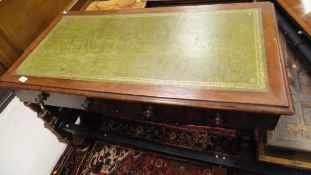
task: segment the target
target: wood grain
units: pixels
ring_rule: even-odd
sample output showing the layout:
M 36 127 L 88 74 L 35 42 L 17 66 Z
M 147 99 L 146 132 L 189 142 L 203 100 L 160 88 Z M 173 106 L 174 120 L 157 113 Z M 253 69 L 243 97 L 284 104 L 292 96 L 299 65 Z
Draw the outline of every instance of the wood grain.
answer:
M 1 28 L 0 31 L 0 61 L 1 65 L 3 65 L 7 70 L 22 53 L 22 51 L 15 47 L 13 43 L 1 32 Z
M 264 137 L 262 134 L 261 138 L 262 137 L 258 147 L 258 157 L 259 161 L 261 161 L 280 165 L 295 168 L 308 170 L 309 171 L 311 166 L 310 153 L 308 152 L 302 152 L 285 150 L 281 150 L 275 151 L 277 153 L 271 153 L 274 151 L 271 151 L 265 147 Z M 280 152 L 286 153 L 284 155 L 280 154 Z
M 289 14 L 305 31 L 310 37 L 311 35 L 311 4 L 310 0 L 277 0 L 277 1 Z
M 73 0 L 52 0 L 48 1 L 32 0 L 23 1 L 19 0 L 6 0 L 0 3 L 0 61 L 5 67 L 9 68 L 16 60 L 22 53 L 33 41 L 49 24 L 52 20 L 68 6 Z

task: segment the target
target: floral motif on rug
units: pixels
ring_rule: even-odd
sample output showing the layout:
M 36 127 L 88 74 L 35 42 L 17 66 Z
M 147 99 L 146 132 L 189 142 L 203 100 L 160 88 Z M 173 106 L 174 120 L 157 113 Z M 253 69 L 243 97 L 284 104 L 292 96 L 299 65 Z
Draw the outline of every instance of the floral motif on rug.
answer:
M 91 153 L 86 161 L 86 166 L 82 169 L 82 174 L 87 175 L 123 175 L 128 174 L 143 175 L 147 174 L 152 175 L 173 175 L 177 174 L 182 175 L 212 175 L 213 171 L 212 167 L 207 165 L 194 164 L 189 162 L 174 159 L 166 158 L 159 156 L 145 153 L 130 149 L 124 148 L 114 145 L 110 145 L 100 142 L 96 142 Z
M 51 175 L 254 175 L 250 173 L 229 168 L 219 167 L 210 164 L 206 164 L 178 159 L 171 157 L 162 156 L 143 152 L 136 150 L 97 141 L 98 142 L 93 143 L 88 151 L 81 152 L 72 145 L 69 145 L 57 163 L 52 172 Z
M 186 174 L 205 175 L 217 175 L 220 173 L 215 173 L 215 166 L 204 164 L 204 165 L 174 158 L 155 155 L 131 149 L 99 142 L 95 142 L 87 152 L 80 152 L 72 146 L 70 144 L 62 157 L 54 168 L 53 175 L 78 175 L 82 174 L 89 175 L 107 175 L 148 174 L 152 175 L 169 174 L 177 174 L 182 175 Z M 235 130 L 213 127 L 160 123 L 142 121 L 109 117 L 105 117 L 101 123 L 101 129 L 106 132 L 148 140 L 155 142 L 186 148 L 190 151 L 195 150 L 203 151 L 236 158 L 247 159 L 252 159 L 251 138 L 254 134 L 253 131 L 243 132 L 239 132 Z M 226 171 L 226 169 L 221 169 L 221 171 Z
M 127 136 L 156 142 L 180 147 L 208 152 L 225 156 L 229 156 L 241 159 L 252 159 L 254 158 L 252 146 L 254 136 L 254 132 L 239 132 L 235 130 L 213 127 L 204 126 L 182 125 L 141 121 L 120 118 L 104 117 L 102 124 L 101 129 L 106 132 L 125 135 Z

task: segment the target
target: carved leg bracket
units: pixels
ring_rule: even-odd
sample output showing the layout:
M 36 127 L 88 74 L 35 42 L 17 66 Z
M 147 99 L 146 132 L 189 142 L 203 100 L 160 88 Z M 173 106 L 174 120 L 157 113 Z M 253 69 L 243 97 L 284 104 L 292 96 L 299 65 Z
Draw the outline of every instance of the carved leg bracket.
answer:
M 67 143 L 69 142 L 69 139 L 70 135 L 60 129 L 59 128 L 60 125 L 62 121 L 57 118 L 57 117 L 52 115 L 47 109 L 42 109 L 40 105 L 38 104 L 25 102 L 24 105 L 28 107 L 35 112 L 36 112 L 38 117 L 44 121 L 44 127 L 48 129 L 57 137 L 60 142 Z
M 37 113 L 38 118 L 42 119 L 44 122 L 44 127 L 51 131 L 57 138 L 60 142 L 67 143 L 71 143 L 77 147 L 79 151 L 84 151 L 88 149 L 90 145 L 90 139 L 80 134 L 73 132 L 68 132 L 64 130 L 64 126 L 68 124 L 75 124 L 80 127 L 86 127 L 97 123 L 92 120 L 94 118 L 91 114 L 88 109 L 91 102 L 87 100 L 82 104 L 82 108 L 81 110 L 66 108 L 45 105 L 44 101 L 45 102 L 50 95 L 46 93 L 42 93 L 35 99 L 35 103 L 28 102 L 24 102 L 24 105 L 28 107 L 33 111 Z M 80 122 L 77 122 L 78 117 Z

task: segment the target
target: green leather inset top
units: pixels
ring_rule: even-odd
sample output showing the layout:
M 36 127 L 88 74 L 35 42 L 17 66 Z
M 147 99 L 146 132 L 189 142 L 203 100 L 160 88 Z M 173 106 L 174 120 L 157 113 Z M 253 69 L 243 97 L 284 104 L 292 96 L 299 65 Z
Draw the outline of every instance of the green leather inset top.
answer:
M 240 91 L 267 91 L 267 78 L 260 9 L 244 9 L 209 11 L 170 12 L 162 13 L 114 15 L 65 16 L 19 67 L 15 72 L 19 75 L 83 80 L 116 82 L 138 84 L 165 85 L 209 89 L 216 89 Z

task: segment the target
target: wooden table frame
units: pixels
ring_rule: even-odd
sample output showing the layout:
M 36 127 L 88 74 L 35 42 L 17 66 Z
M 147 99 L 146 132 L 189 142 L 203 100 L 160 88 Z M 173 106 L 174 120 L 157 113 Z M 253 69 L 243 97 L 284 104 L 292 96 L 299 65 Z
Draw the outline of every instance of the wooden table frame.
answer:
M 18 80 L 20 76 L 14 74 L 16 68 L 26 59 L 28 54 L 32 51 L 57 23 L 61 18 L 61 16 L 57 17 L 51 24 L 31 45 L 13 66 L 2 76 L 0 86 L 5 87 L 21 89 L 37 90 L 47 92 L 63 93 L 68 94 L 97 98 L 153 103 L 164 105 L 172 105 L 189 107 L 204 108 L 250 112 L 257 112 L 275 114 L 285 114 L 289 115 L 293 113 L 292 101 L 288 87 L 287 78 L 284 67 L 283 58 L 279 43 L 277 26 L 275 23 L 275 14 L 271 3 L 259 3 L 243 4 L 205 6 L 187 7 L 171 7 L 147 9 L 124 10 L 87 12 L 70 12 L 65 15 L 78 15 L 85 14 L 89 15 L 108 14 L 147 13 L 152 13 L 168 11 L 207 10 L 215 10 L 233 8 L 259 8 L 262 10 L 266 57 L 267 61 L 269 91 L 267 93 L 257 92 L 245 92 L 231 91 L 209 90 L 193 89 L 165 86 L 157 86 L 126 84 L 103 82 L 94 82 L 74 80 L 67 80 L 50 78 L 32 77 L 28 77 L 28 81 L 23 83 Z
M 268 84 L 269 92 L 244 92 L 234 91 L 193 89 L 177 87 L 129 84 L 59 79 L 54 78 L 28 77 L 28 80 L 24 82 L 19 81 L 20 75 L 13 74 L 16 69 L 46 36 L 62 17 L 62 15 L 56 18 L 50 25 L 31 45 L 19 59 L 0 79 L 0 86 L 17 90 L 17 97 L 37 113 L 39 117 L 45 121 L 45 126 L 58 136 L 61 141 L 68 141 L 72 140 L 77 145 L 81 145 L 85 146 L 86 137 L 81 137 L 66 131 L 66 124 L 73 124 L 79 116 L 82 120 L 82 125 L 89 123 L 91 119 L 87 116 L 90 111 L 118 117 L 122 116 L 120 108 L 115 108 L 111 111 L 103 111 L 103 104 L 108 105 L 108 109 L 113 108 L 115 104 L 125 110 L 131 110 L 138 106 L 139 110 L 135 111 L 127 116 L 135 118 L 137 116 L 144 120 L 148 120 L 154 116 L 154 110 L 162 111 L 164 115 L 166 111 L 171 112 L 168 116 L 174 116 L 171 122 L 184 122 L 221 127 L 244 129 L 273 129 L 278 121 L 279 116 L 283 114 L 290 115 L 294 112 L 281 50 L 278 35 L 278 30 L 275 21 L 275 15 L 272 3 L 264 2 L 266 3 L 233 4 L 205 6 L 183 7 L 174 7 L 105 11 L 79 12 L 69 12 L 63 15 L 95 15 L 116 14 L 145 13 L 172 12 L 179 12 L 193 10 L 247 9 L 248 8 L 260 8 L 262 12 L 263 27 L 265 51 L 267 60 Z M 178 117 L 183 114 L 185 117 Z

